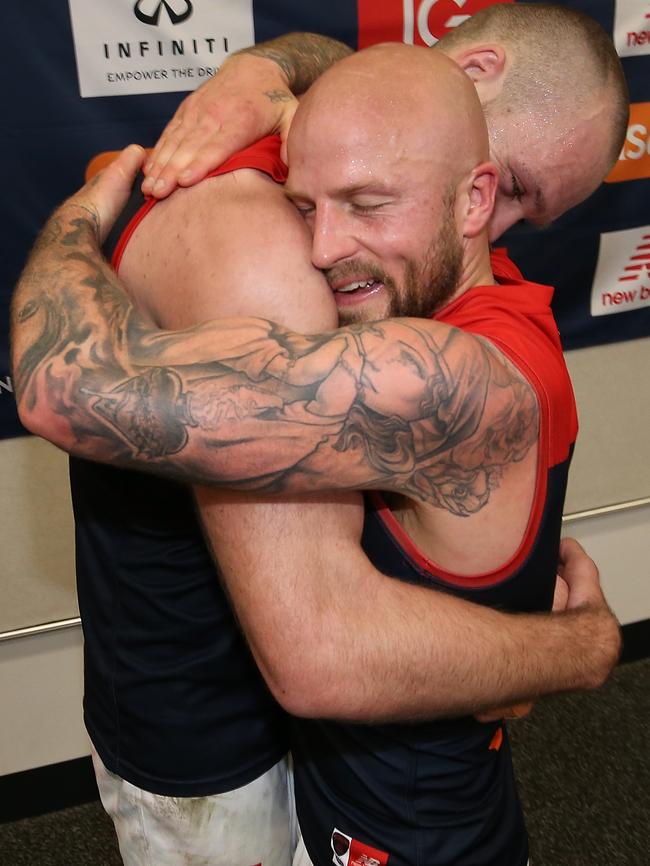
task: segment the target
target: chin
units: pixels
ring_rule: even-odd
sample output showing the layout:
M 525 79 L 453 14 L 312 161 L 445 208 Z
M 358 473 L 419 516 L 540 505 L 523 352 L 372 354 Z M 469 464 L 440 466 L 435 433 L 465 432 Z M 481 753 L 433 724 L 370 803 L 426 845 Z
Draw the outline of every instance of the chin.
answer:
M 384 303 L 376 303 L 368 302 L 366 303 L 337 305 L 338 316 L 340 325 L 346 325 L 363 323 L 381 320 L 389 317 L 389 306 Z

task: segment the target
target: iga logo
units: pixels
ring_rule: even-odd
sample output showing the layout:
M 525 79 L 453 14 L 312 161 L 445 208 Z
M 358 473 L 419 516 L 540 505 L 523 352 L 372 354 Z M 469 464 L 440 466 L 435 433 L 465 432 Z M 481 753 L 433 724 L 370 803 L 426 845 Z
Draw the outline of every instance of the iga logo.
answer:
M 650 0 L 616 0 L 616 8 L 614 28 L 614 42 L 619 55 L 624 57 L 650 54 Z
M 192 15 L 193 9 L 192 3 L 188 0 L 137 0 L 134 7 L 134 13 L 137 19 L 146 24 L 158 26 L 161 13 L 164 8 L 172 25 L 177 25 L 188 19 Z
M 404 43 L 430 46 L 434 44 L 445 34 L 462 23 L 478 11 L 495 4 L 499 0 L 358 0 L 359 42 L 357 47 L 361 48 L 384 41 L 403 41 Z
M 591 316 L 609 315 L 639 308 L 650 306 L 650 226 L 628 230 L 606 233 L 601 236 L 598 261 L 591 296 Z
M 650 102 L 645 103 L 635 103 L 630 106 L 630 118 L 625 142 L 617 163 L 604 181 L 611 183 L 650 177 Z

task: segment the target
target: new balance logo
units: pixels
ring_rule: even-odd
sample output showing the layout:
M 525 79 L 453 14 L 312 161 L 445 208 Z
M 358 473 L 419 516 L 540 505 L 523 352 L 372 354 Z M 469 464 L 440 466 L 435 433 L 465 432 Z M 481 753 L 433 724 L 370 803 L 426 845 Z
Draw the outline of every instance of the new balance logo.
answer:
M 614 27 L 614 42 L 620 57 L 650 54 L 650 0 L 616 0 L 616 9 Z
M 650 306 L 650 226 L 617 232 L 606 233 L 601 236 L 599 255 L 591 298 L 591 315 L 596 316 L 607 315 Z
M 618 279 L 618 283 L 624 283 L 637 282 L 641 277 L 650 275 L 650 233 L 642 235 L 641 242 L 637 247 L 630 259 L 630 263 L 623 268 L 623 273 Z

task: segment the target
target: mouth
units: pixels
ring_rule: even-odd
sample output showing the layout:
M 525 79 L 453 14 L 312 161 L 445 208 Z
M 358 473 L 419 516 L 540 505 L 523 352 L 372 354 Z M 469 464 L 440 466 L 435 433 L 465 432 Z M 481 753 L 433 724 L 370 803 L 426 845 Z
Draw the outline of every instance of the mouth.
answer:
M 337 305 L 342 306 L 350 305 L 362 302 L 379 292 L 384 288 L 384 282 L 370 277 L 369 279 L 347 280 L 339 280 L 331 286 Z

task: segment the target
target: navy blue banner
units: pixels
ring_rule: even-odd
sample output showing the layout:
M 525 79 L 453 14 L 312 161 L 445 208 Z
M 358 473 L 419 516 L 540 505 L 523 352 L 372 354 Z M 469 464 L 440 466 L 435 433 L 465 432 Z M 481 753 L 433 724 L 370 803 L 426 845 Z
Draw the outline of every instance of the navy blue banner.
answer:
M 38 231 L 55 205 L 81 185 L 87 163 L 99 152 L 121 148 L 133 140 L 150 146 L 186 92 L 210 76 L 226 56 L 239 48 L 293 30 L 309 30 L 332 35 L 355 47 L 390 38 L 426 44 L 493 0 L 331 0 L 326 4 L 314 0 L 170 0 L 164 5 L 155 0 L 36 0 L 5 5 L 4 109 L 0 122 L 0 163 L 4 169 L 2 205 L 4 245 L 0 283 L 0 438 L 21 434 L 11 390 L 8 353 L 8 308 L 11 291 Z M 504 238 L 526 277 L 557 286 L 555 308 L 566 348 L 571 348 L 650 335 L 650 92 L 650 0 L 591 0 L 564 4 L 595 16 L 614 38 L 629 81 L 633 110 L 626 146 L 611 177 L 591 199 L 543 232 L 517 227 Z

